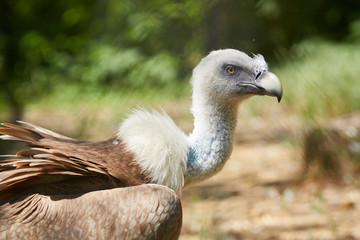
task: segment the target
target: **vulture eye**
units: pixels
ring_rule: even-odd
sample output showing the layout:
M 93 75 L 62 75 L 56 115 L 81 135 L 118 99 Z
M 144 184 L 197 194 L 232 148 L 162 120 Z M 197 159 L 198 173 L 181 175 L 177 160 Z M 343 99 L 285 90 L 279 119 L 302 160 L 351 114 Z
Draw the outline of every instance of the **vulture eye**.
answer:
M 234 75 L 237 71 L 237 70 L 234 66 L 230 65 L 228 65 L 228 67 L 227 65 L 225 69 L 226 71 L 229 75 Z

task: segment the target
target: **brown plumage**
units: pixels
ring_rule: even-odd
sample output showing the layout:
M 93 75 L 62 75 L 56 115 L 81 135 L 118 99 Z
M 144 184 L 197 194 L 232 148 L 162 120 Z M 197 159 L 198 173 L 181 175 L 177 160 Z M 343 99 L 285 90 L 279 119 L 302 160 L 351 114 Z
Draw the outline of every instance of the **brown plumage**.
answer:
M 176 194 L 168 188 L 160 185 L 149 184 L 132 187 L 95 191 L 83 194 L 65 195 L 51 195 L 35 194 L 24 196 L 14 201 L 3 203 L 0 208 L 0 239 L 177 239 L 180 233 L 181 225 L 181 206 L 180 201 Z
M 73 188 L 69 189 L 70 193 L 86 192 L 90 190 L 104 189 L 118 187 L 131 186 L 149 182 L 144 174 L 140 172 L 139 167 L 134 163 L 132 154 L 125 150 L 123 143 L 119 140 L 114 138 L 98 142 L 89 142 L 72 139 L 28 123 L 22 122 L 22 126 L 7 123 L 3 125 L 8 128 L 0 128 L 0 133 L 7 135 L 9 140 L 15 140 L 24 142 L 32 148 L 24 150 L 17 153 L 14 157 L 1 161 L 0 168 L 1 172 L 0 179 L 0 191 L 14 189 L 20 189 L 39 181 L 48 188 L 54 187 L 56 181 L 56 187 L 62 184 L 72 184 Z M 82 180 L 94 179 L 102 183 L 98 185 L 82 184 Z
M 133 161 L 133 154 L 125 150 L 124 145 L 120 140 L 113 138 L 98 142 L 89 142 L 76 140 L 21 121 L 22 126 L 6 123 L 0 130 L 3 139 L 20 141 L 26 143 L 30 148 L 0 161 L 0 239 L 11 239 L 22 238 L 35 239 L 39 237 L 65 239 L 80 239 L 95 238 L 110 239 L 114 238 L 135 239 L 142 237 L 149 239 L 176 239 L 181 229 L 181 207 L 180 200 L 173 191 L 166 187 L 158 185 L 138 185 L 149 182 L 146 176 Z M 90 222 L 99 226 L 95 228 L 90 228 Z M 146 204 L 142 199 L 149 199 Z M 37 224 L 40 220 L 44 224 Z M 137 186 L 131 188 L 125 186 Z

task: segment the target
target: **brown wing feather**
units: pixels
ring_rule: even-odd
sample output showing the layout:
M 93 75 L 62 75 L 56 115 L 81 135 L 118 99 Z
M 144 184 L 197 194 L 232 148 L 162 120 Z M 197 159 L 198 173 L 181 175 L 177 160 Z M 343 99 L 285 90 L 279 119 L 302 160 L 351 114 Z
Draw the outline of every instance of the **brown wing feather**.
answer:
M 80 195 L 65 196 L 57 195 L 46 196 L 35 194 L 22 198 L 17 201 L 0 205 L 0 239 L 167 239 L 171 240 L 178 239 L 182 223 L 182 216 L 181 203 L 175 192 L 164 186 L 149 184 L 137 186 L 96 191 Z
M 134 156 L 130 152 L 126 151 L 123 143 L 114 138 L 108 140 L 97 142 L 89 142 L 72 139 L 43 128 L 24 122 L 19 122 L 23 125 L 16 125 L 7 123 L 3 123 L 0 129 L 1 139 L 25 142 L 31 148 L 18 152 L 15 158 L 0 160 L 0 192 L 11 190 L 16 188 L 29 189 L 37 189 L 41 188 L 42 191 L 52 191 L 48 188 L 56 188 L 61 190 L 60 186 L 72 186 L 71 191 L 73 192 L 77 190 L 84 192 L 96 189 L 103 189 L 115 187 L 137 185 L 143 183 L 148 183 L 149 181 L 133 160 Z M 95 182 L 96 187 L 92 184 L 85 181 Z

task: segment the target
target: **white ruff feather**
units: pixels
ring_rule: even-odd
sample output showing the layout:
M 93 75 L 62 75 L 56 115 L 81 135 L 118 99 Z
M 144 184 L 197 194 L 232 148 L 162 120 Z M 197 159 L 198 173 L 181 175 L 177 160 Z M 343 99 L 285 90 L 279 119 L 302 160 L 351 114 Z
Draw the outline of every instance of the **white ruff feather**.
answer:
M 135 160 L 139 165 L 151 178 L 152 182 L 167 186 L 174 190 L 181 195 L 181 190 L 184 185 L 184 174 L 186 167 L 186 163 L 188 151 L 188 141 L 186 135 L 180 130 L 169 116 L 164 113 L 160 113 L 155 111 L 149 112 L 142 110 L 135 110 L 133 114 L 128 117 L 121 125 L 117 135 L 125 144 L 128 150 L 132 151 L 136 156 Z

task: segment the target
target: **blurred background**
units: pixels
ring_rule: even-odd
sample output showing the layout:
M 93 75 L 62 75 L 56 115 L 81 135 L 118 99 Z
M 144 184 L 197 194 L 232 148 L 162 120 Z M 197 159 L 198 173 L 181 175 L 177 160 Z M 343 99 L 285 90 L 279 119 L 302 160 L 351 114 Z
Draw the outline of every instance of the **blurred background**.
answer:
M 25 120 L 75 138 L 98 140 L 113 136 L 122 120 L 134 107 L 143 106 L 147 108 L 164 109 L 186 133 L 192 131 L 192 117 L 189 111 L 191 103 L 189 79 L 193 68 L 209 51 L 221 48 L 235 48 L 248 53 L 261 53 L 267 61 L 270 69 L 282 80 L 284 91 L 283 101 L 278 105 L 275 99 L 267 97 L 253 97 L 239 108 L 239 119 L 233 154 L 223 171 L 208 181 L 188 188 L 183 192 L 184 221 L 181 239 L 360 239 L 360 108 L 360 0 L 295 0 L 291 1 L 277 0 L 197 0 L 174 1 L 164 0 L 86 0 L 1 0 L 0 8 L 0 122 Z M 9 153 L 20 146 L 0 141 L 0 153 Z

